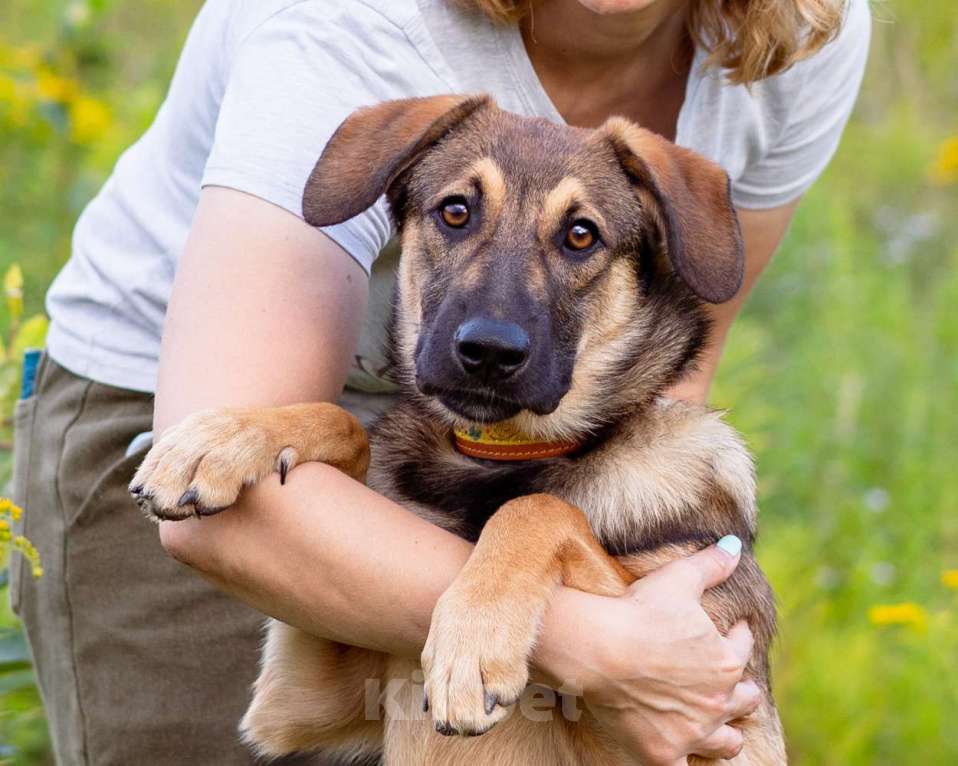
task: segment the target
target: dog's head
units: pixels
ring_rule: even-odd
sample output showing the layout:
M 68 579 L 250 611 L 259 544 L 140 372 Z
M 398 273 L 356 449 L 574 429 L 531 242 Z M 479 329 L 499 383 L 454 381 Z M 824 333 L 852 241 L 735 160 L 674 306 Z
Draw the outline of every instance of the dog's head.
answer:
M 403 240 L 391 350 L 398 371 L 410 392 L 452 424 L 513 420 L 523 433 L 546 439 L 578 437 L 644 403 L 677 378 L 694 357 L 708 330 L 702 302 L 724 302 L 737 293 L 743 277 L 743 251 L 726 175 L 717 165 L 619 117 L 592 131 L 504 113 L 487 97 L 444 96 L 388 102 L 353 113 L 334 134 L 306 185 L 303 208 L 308 223 L 328 226 L 359 214 L 386 192 Z

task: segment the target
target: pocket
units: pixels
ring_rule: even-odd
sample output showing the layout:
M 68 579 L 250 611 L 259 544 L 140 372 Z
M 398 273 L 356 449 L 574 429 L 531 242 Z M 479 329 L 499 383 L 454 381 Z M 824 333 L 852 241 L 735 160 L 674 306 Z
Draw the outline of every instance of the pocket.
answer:
M 29 491 L 30 467 L 30 450 L 33 439 L 34 423 L 37 400 L 36 395 L 20 400 L 16 403 L 14 415 L 14 442 L 13 471 L 11 485 L 11 500 L 22 508 L 26 508 Z M 21 555 L 11 552 L 9 562 L 9 583 L 10 605 L 13 612 L 19 616 L 23 577 L 27 567 Z M 30 537 L 27 527 L 29 513 L 25 512 L 13 525 L 13 535 L 21 534 Z

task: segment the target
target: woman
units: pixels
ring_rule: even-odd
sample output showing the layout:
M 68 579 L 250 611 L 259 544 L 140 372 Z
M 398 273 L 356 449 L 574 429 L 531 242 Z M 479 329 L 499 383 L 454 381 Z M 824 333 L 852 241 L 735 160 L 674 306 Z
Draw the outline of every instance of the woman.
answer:
M 829 162 L 854 101 L 868 54 L 869 18 L 865 0 L 721 0 L 477 0 L 455 4 L 444 0 L 208 0 L 190 33 L 166 102 L 146 135 L 119 160 L 113 175 L 77 223 L 72 257 L 49 291 L 50 346 L 19 417 L 17 491 L 28 510 L 26 532 L 40 548 L 48 574 L 37 583 L 18 576 L 12 592 L 31 642 L 60 763 L 234 764 L 250 762 L 234 735 L 255 669 L 259 615 L 170 560 L 124 489 L 149 441 L 144 432 L 160 432 L 197 408 L 340 399 L 367 420 L 388 403 L 390 385 L 379 348 L 396 254 L 384 204 L 340 226 L 314 231 L 299 218 L 303 183 L 333 130 L 355 107 L 381 100 L 446 92 L 489 91 L 504 109 L 589 127 L 619 113 L 718 161 L 730 173 L 746 246 L 746 287 L 735 301 L 714 309 L 716 335 L 697 372 L 672 393 L 704 402 L 731 321 L 787 228 L 798 199 Z M 435 601 L 467 558 L 470 546 L 323 465 L 299 466 L 283 489 L 270 479 L 217 517 L 161 526 L 162 546 L 224 590 L 263 612 L 339 641 L 418 657 Z M 698 604 L 703 589 L 725 580 L 738 561 L 735 542 L 663 568 L 614 601 L 565 589 L 547 616 L 535 662 L 555 683 L 574 680 L 614 734 L 645 764 L 683 764 L 688 753 L 729 758 L 742 738 L 727 722 L 755 708 L 758 689 L 739 680 L 752 640 L 744 624 L 720 637 Z

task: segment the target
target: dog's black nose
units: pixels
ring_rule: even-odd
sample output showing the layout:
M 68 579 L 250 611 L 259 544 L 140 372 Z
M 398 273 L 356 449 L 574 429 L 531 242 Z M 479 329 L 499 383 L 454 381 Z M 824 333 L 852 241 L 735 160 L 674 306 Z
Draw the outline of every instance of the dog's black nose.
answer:
M 458 358 L 464 370 L 470 374 L 489 382 L 502 380 L 516 373 L 528 360 L 530 348 L 529 336 L 521 327 L 514 323 L 490 319 L 477 318 L 469 320 L 460 325 L 455 334 L 455 347 Z

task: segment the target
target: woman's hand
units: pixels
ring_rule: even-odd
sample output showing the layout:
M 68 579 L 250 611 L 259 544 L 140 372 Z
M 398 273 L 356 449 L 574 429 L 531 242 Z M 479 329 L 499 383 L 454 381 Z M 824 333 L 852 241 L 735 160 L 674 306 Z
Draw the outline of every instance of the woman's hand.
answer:
M 740 622 L 723 638 L 699 603 L 703 592 L 725 580 L 734 571 L 739 559 L 739 540 L 726 538 L 721 548 L 715 545 L 687 558 L 672 563 L 638 581 L 620 598 L 599 597 L 563 589 L 557 608 L 550 611 L 536 662 L 551 679 L 580 688 L 591 711 L 633 757 L 646 766 L 685 764 L 689 754 L 715 758 L 732 758 L 742 747 L 742 733 L 726 723 L 755 711 L 761 700 L 761 692 L 753 682 L 741 680 L 752 651 L 752 636 L 745 622 Z

